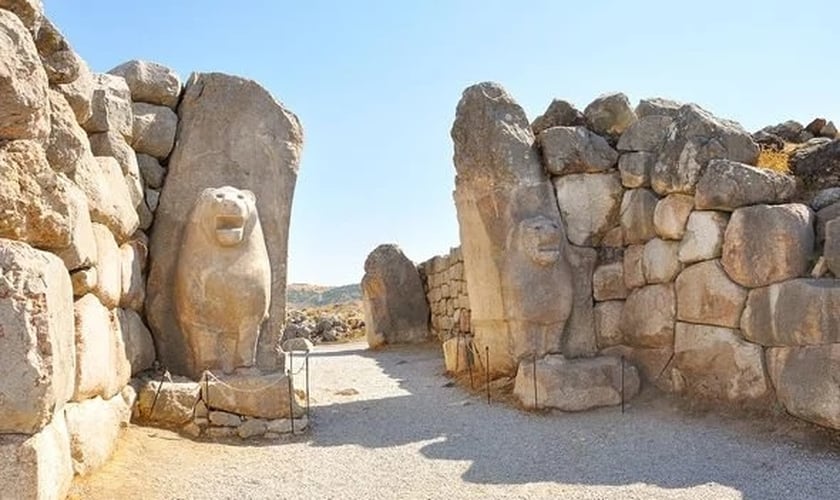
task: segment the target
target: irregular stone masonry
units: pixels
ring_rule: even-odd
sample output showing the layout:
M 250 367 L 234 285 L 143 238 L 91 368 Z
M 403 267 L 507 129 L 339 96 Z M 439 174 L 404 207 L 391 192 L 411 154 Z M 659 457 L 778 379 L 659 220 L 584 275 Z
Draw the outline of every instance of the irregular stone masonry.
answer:
M 436 337 L 443 342 L 453 337 L 470 334 L 470 313 L 469 300 L 464 273 L 463 259 L 459 246 L 450 250 L 449 254 L 434 257 L 422 263 L 417 266 L 424 284 L 424 288 L 430 309 L 430 327 L 432 335 Z

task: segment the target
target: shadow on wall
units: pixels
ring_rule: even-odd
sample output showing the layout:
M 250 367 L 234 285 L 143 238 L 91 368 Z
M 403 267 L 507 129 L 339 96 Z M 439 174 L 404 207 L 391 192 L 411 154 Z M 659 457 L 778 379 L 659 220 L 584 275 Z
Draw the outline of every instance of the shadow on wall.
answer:
M 352 444 L 370 448 L 385 448 L 432 440 L 419 451 L 428 459 L 465 460 L 471 463 L 463 478 L 466 482 L 491 485 L 539 483 L 627 486 L 642 483 L 668 489 L 706 487 L 713 482 L 742 493 L 744 498 L 769 498 L 790 493 L 808 498 L 825 498 L 833 496 L 840 484 L 835 468 L 838 457 L 832 450 L 824 453 L 800 449 L 743 419 L 734 422 L 719 416 L 691 417 L 658 395 L 640 396 L 623 416 L 617 407 L 581 413 L 538 415 L 521 412 L 498 403 L 488 406 L 481 396 L 473 396 L 456 387 L 448 388 L 439 351 L 427 345 L 372 352 L 367 350 L 311 353 L 316 364 L 323 357 L 355 355 L 374 359 L 387 376 L 396 380 L 409 395 L 320 406 L 312 409 L 317 430 L 312 433 L 311 446 L 328 447 Z

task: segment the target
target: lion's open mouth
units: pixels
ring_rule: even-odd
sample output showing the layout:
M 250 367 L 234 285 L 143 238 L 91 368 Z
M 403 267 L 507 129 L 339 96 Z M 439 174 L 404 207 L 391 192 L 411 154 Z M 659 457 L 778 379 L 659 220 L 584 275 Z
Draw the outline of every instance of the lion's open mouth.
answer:
M 223 245 L 232 245 L 240 243 L 242 241 L 244 234 L 245 218 L 240 215 L 217 215 L 215 221 L 215 227 L 217 238 Z

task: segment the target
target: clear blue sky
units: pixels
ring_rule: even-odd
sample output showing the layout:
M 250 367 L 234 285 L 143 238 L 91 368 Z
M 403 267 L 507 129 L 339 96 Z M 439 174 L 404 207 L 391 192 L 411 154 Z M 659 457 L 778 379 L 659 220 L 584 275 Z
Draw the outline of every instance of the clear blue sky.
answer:
M 557 96 L 583 107 L 601 92 L 624 91 L 633 102 L 656 95 L 700 104 L 719 115 L 737 120 L 750 130 L 791 118 L 806 122 L 817 115 L 840 121 L 840 67 L 837 63 L 840 2 L 823 0 L 800 3 L 785 1 L 534 1 L 524 2 L 432 0 L 317 1 L 77 0 L 45 0 L 47 13 L 95 71 L 105 71 L 130 58 L 150 59 L 175 68 L 185 80 L 192 71 L 222 71 L 258 80 L 302 119 L 306 142 L 292 213 L 289 261 L 289 281 L 337 285 L 360 280 L 365 255 L 381 242 L 396 242 L 415 262 L 446 251 L 459 240 L 452 195 L 454 172 L 449 132 L 461 90 L 473 83 L 487 80 L 500 81 L 534 119 Z

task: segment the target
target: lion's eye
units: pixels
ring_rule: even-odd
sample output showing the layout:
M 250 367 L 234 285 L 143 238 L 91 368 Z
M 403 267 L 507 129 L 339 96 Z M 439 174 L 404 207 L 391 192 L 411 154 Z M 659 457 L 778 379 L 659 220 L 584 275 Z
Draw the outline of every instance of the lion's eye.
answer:
M 244 200 L 245 198 L 243 194 L 238 194 L 237 198 L 241 200 Z
M 215 196 L 215 198 L 219 200 L 223 200 L 224 199 L 224 195 L 221 193 L 216 193 Z

